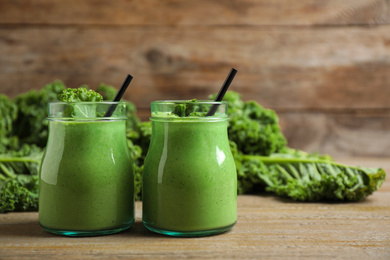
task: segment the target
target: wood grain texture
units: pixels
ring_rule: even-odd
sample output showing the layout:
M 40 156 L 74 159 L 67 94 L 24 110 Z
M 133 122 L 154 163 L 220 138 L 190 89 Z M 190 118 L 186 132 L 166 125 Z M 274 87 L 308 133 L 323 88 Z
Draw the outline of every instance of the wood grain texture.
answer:
M 239 70 L 232 89 L 243 93 L 243 99 L 254 98 L 266 107 L 289 109 L 320 109 L 389 108 L 390 84 L 390 40 L 390 25 L 372 28 L 331 28 L 318 30 L 309 28 L 261 30 L 257 28 L 234 28 L 196 27 L 189 30 L 185 28 L 64 28 L 60 30 L 53 28 L 16 28 L 0 30 L 0 48 L 8 54 L 0 57 L 0 72 L 1 91 L 12 96 L 32 88 L 38 88 L 55 79 L 60 79 L 73 88 L 85 83 L 91 86 L 97 86 L 101 81 L 118 87 L 123 80 L 123 76 L 130 72 L 135 77 L 130 90 L 125 97 L 135 102 L 138 107 L 145 108 L 149 106 L 150 101 L 158 99 L 171 99 L 206 98 L 209 94 L 217 92 L 231 67 Z M 107 39 L 122 39 L 111 41 L 107 44 Z
M 209 0 L 188 1 L 184 0 L 146 0 L 140 1 L 118 0 L 114 1 L 104 0 L 70 0 L 66 1 L 56 0 L 36 0 L 32 1 L 24 0 L 1 0 L 0 5 L 1 14 L 0 23 L 13 24 L 55 24 L 64 25 L 68 24 L 97 25 L 235 25 L 322 25 L 381 24 L 390 22 L 390 2 L 386 0 L 324 0 L 320 1 L 312 0 L 302 0 L 298 1 L 290 0 L 231 0 L 227 1 Z
M 354 156 L 367 156 L 386 157 L 390 156 L 390 111 L 374 111 L 372 114 L 365 111 L 359 111 L 355 113 L 342 112 L 340 113 L 331 112 L 327 113 L 319 112 L 279 112 L 280 122 L 282 130 L 288 141 L 288 146 L 310 152 L 315 152 L 337 156 L 349 155 Z
M 39 227 L 37 213 L 20 213 L 0 214 L 0 259 L 40 259 L 44 258 L 55 259 L 118 259 L 125 258 L 152 259 L 156 258 L 179 259 L 187 258 L 204 259 L 287 259 L 390 259 L 390 182 L 388 177 L 381 189 L 360 203 L 298 203 L 265 194 L 253 195 L 239 195 L 238 200 L 238 222 L 230 232 L 215 236 L 198 238 L 171 238 L 151 233 L 144 228 L 141 221 L 142 203 L 136 202 L 136 222 L 130 230 L 115 235 L 85 238 L 67 238 L 49 234 Z M 362 158 L 339 159 L 344 163 L 369 167 L 383 167 L 388 173 L 390 169 L 390 158 L 378 159 Z

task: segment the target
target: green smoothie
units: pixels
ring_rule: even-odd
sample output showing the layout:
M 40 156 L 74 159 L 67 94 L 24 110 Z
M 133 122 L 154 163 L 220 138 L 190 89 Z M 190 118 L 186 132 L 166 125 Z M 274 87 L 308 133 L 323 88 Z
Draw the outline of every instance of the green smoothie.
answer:
M 134 220 L 134 181 L 131 157 L 127 146 L 125 134 L 126 120 L 49 120 L 49 137 L 40 173 L 39 210 L 39 221 L 42 227 L 50 232 L 66 235 L 90 235 L 114 233 L 129 228 Z
M 222 232 L 231 228 L 237 220 L 237 183 L 235 165 L 229 146 L 227 134 L 227 118 L 211 118 L 199 117 L 169 118 L 162 114 L 165 117 L 152 116 L 152 141 L 145 161 L 143 177 L 143 221 L 146 227 L 153 231 L 169 235 L 186 236 L 208 235 Z

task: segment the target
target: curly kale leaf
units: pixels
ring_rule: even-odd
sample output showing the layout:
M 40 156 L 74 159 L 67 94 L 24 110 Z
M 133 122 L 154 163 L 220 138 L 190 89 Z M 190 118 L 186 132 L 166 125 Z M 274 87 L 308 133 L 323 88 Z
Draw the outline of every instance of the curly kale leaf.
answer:
M 98 93 L 92 90 L 89 90 L 85 87 L 82 87 L 78 88 L 68 88 L 64 90 L 60 93 L 58 95 L 58 99 L 63 102 L 98 102 L 103 101 L 103 96 Z
M 43 153 L 42 149 L 34 145 L 31 146 L 24 144 L 19 151 L 12 151 L 6 154 L 0 154 L 0 213 L 15 211 L 34 211 L 38 210 L 38 173 Z
M 298 201 L 360 201 L 378 189 L 382 184 L 385 178 L 385 171 L 380 168 L 368 168 L 347 166 L 335 162 L 324 157 L 317 157 L 313 155 L 303 156 L 299 156 L 292 154 L 273 154 L 270 156 L 263 156 L 236 154 L 236 160 L 240 162 L 240 168 L 245 174 L 243 180 L 249 180 L 254 184 L 261 184 L 267 192 L 272 192 L 279 196 L 291 198 Z
M 179 117 L 190 117 L 188 116 L 202 117 L 206 116 L 206 115 L 208 111 L 208 107 L 204 105 L 200 105 L 197 103 L 197 99 L 193 99 L 191 100 L 185 101 L 184 103 L 176 104 L 173 109 L 172 114 L 173 114 Z
M 242 102 L 240 94 L 228 90 L 224 99 L 228 102 L 230 119 L 228 128 L 229 138 L 237 169 L 238 187 L 239 194 L 265 190 L 274 193 L 279 196 L 288 197 L 298 201 L 320 201 L 324 200 L 353 201 L 361 200 L 379 188 L 385 178 L 385 171 L 380 168 L 366 168 L 346 166 L 335 162 L 330 156 L 307 153 L 287 147 L 287 142 L 279 127 L 277 114 L 272 110 L 264 108 L 254 101 Z
M 64 116 L 68 117 L 77 118 L 96 118 L 96 106 L 93 102 L 99 102 L 103 101 L 103 97 L 98 93 L 92 90 L 88 90 L 87 87 L 81 87 L 79 88 L 68 88 L 62 91 L 58 96 L 59 100 L 65 102 L 72 103 L 64 110 Z
M 115 97 L 118 91 L 117 89 L 112 86 L 101 83 L 96 90 L 96 92 L 100 94 L 102 97 L 104 101 L 110 101 L 114 100 Z
M 0 123 L 0 133 L 2 137 L 8 135 L 12 133 L 12 125 L 17 116 L 17 106 L 6 96 L 2 94 L 0 94 L 0 114 L 1 118 Z
M 140 122 L 137 126 L 136 133 L 138 134 L 133 134 L 133 132 L 129 131 L 127 133 L 127 141 L 128 139 L 130 151 L 135 151 L 135 154 L 133 154 L 133 159 L 136 165 L 138 166 L 142 166 L 148 150 L 151 139 L 152 131 L 152 126 L 150 121 L 146 121 L 144 122 Z
M 136 107 L 132 102 L 125 100 L 121 100 L 126 103 L 126 113 L 127 119 L 126 126 L 128 131 L 132 131 L 135 134 L 136 129 L 138 124 L 140 121 L 136 114 Z M 100 94 L 102 97 L 104 102 L 105 101 L 113 101 L 118 91 L 115 87 L 102 83 L 101 83 L 96 90 L 96 92 Z
M 125 101 L 126 105 L 126 115 L 127 119 L 126 123 L 126 127 L 129 132 L 133 132 L 133 133 L 137 131 L 138 124 L 140 124 L 140 121 L 138 117 L 137 116 L 136 106 L 131 102 L 129 101 Z
M 0 213 L 12 212 L 17 211 L 38 211 L 38 176 L 34 175 L 18 175 L 14 178 L 8 178 L 4 180 L 0 180 Z
M 20 174 L 31 175 L 38 175 L 39 168 L 43 154 L 43 149 L 37 146 L 24 144 L 20 150 L 16 151 L 11 151 L 4 154 L 0 154 L 0 179 L 13 178 Z
M 151 140 L 152 130 L 152 126 L 150 120 L 145 122 L 141 122 L 137 124 L 136 131 L 128 130 L 127 135 L 128 146 L 131 152 L 132 152 L 132 156 L 134 163 L 135 187 L 135 194 L 136 200 L 141 200 L 142 196 L 142 182 L 143 168 L 144 162 L 149 146 Z
M 239 93 L 232 91 L 228 91 L 224 96 L 223 100 L 228 102 L 229 123 L 228 130 L 229 141 L 230 140 L 236 143 L 238 150 L 245 154 L 269 155 L 281 151 L 287 144 L 286 139 L 282 133 L 279 124 L 279 119 L 275 111 L 270 109 L 266 109 L 254 101 L 249 101 L 245 102 L 241 100 L 241 96 Z M 211 100 L 214 96 L 210 96 Z
M 253 192 L 258 189 L 256 187 L 263 184 L 262 180 L 257 176 L 260 171 L 262 165 L 257 162 L 259 161 L 253 161 L 250 163 L 244 162 L 242 159 L 242 153 L 238 151 L 236 143 L 230 140 L 230 148 L 235 162 L 237 175 L 237 194 L 245 194 Z
M 139 138 L 138 137 L 135 141 L 135 143 L 141 147 L 142 151 L 142 159 L 144 159 L 148 150 L 151 139 L 152 131 L 152 123 L 149 121 L 145 121 L 147 122 L 142 122 L 138 124 L 138 128 Z
M 57 101 L 58 99 L 57 95 L 65 89 L 65 85 L 60 81 L 55 81 L 46 85 L 39 91 L 32 90 L 17 96 L 14 100 L 15 105 L 18 107 L 18 114 L 13 126 L 13 136 L 18 136 L 20 143 L 35 144 L 41 147 L 45 147 L 48 136 L 48 123 L 46 119 L 48 114 L 47 111 L 47 103 L 53 101 Z
M 18 108 L 7 96 L 0 94 L 0 154 L 5 152 L 9 150 L 17 149 L 18 145 L 18 138 L 13 135 L 13 124 L 17 117 Z
M 134 168 L 134 184 L 135 200 L 140 201 L 138 200 L 142 200 L 142 180 L 143 170 L 144 166 L 142 164 L 141 166 L 135 165 Z

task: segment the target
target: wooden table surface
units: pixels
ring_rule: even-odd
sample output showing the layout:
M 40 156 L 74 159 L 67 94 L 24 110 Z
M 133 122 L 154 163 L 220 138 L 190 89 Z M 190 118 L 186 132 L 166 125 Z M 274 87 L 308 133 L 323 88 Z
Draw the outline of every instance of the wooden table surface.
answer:
M 76 259 L 101 258 L 105 259 L 132 258 L 222 258 L 303 259 L 328 259 L 390 259 L 390 182 L 389 177 L 379 190 L 361 202 L 355 203 L 299 203 L 264 194 L 260 195 L 239 195 L 238 200 L 238 222 L 230 232 L 215 236 L 196 238 L 175 238 L 154 234 L 144 228 L 141 221 L 141 202 L 136 203 L 136 221 L 132 228 L 127 231 L 113 235 L 96 237 L 78 238 L 63 237 L 47 233 L 40 228 L 37 213 L 16 213 L 0 214 L 0 259 L 19 259 L 23 258 L 34 259 L 57 258 Z M 390 158 L 374 159 L 353 158 L 340 161 L 348 164 L 372 167 L 381 167 L 390 173 Z

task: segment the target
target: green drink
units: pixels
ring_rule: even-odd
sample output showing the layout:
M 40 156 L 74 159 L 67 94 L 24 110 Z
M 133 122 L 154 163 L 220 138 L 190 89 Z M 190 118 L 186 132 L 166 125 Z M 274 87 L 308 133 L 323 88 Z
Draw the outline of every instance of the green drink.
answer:
M 116 109 L 112 117 L 104 118 L 104 113 L 112 103 L 106 102 L 93 103 L 89 102 L 84 104 L 84 111 L 96 111 L 96 116 L 92 118 L 68 118 L 63 115 L 75 104 L 63 103 L 49 103 L 49 137 L 40 172 L 39 211 L 39 222 L 44 229 L 53 233 L 71 236 L 89 236 L 115 233 L 130 227 L 134 221 L 134 182 L 132 161 L 126 140 L 126 126 L 125 105 L 121 103 L 115 103 Z
M 188 103 L 177 101 L 161 101 L 152 103 L 152 138 L 149 150 L 145 161 L 143 177 L 143 223 L 150 230 L 159 233 L 176 236 L 200 236 L 216 234 L 229 230 L 235 223 L 237 219 L 237 183 L 235 165 L 230 149 L 227 134 L 227 103 L 215 102 L 200 102 Z M 205 112 L 214 104 L 218 104 L 218 111 L 214 116 L 204 117 Z M 183 112 L 177 112 L 178 105 L 190 107 L 191 113 Z M 176 115 L 181 113 L 181 117 Z

